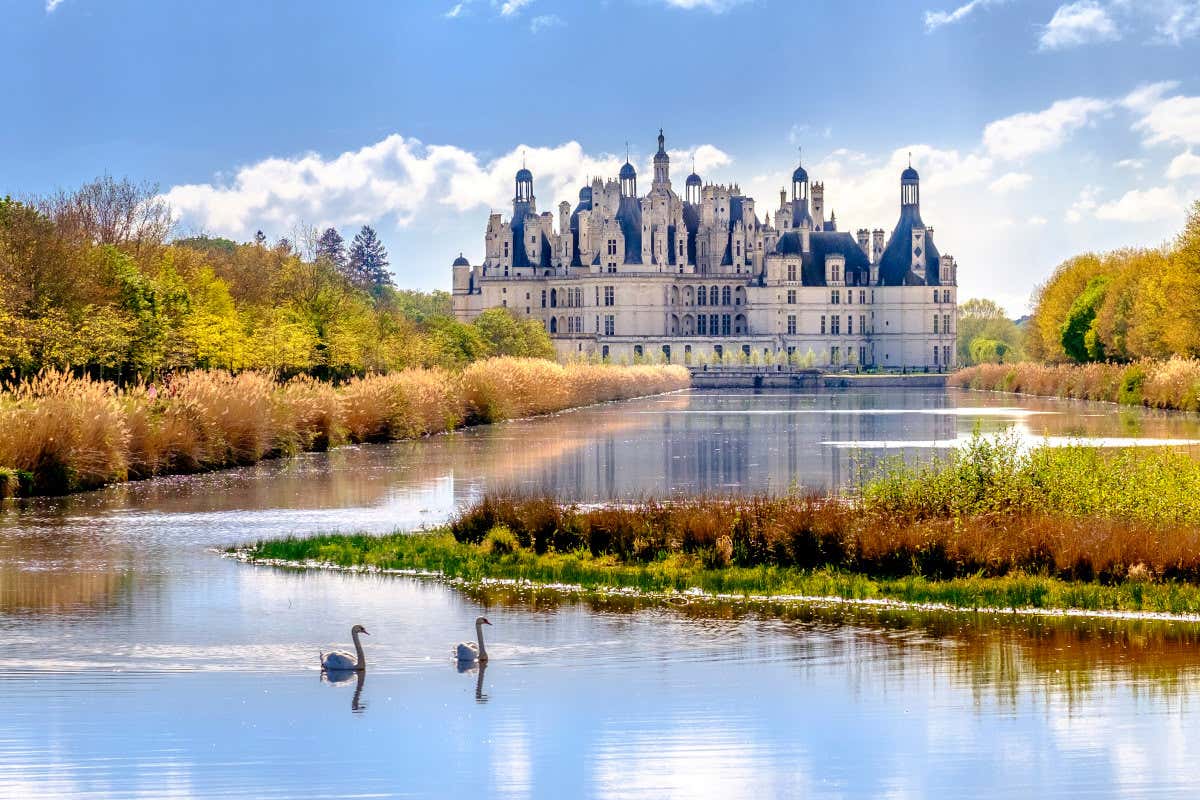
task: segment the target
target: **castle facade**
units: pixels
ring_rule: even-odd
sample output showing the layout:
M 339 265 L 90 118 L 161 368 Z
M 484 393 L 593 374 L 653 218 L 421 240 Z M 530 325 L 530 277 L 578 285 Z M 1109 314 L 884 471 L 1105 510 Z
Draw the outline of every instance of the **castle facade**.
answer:
M 779 208 L 761 213 L 737 185 L 706 184 L 695 172 L 686 178 L 682 198 L 672 187 L 664 136 L 660 130 L 649 192 L 639 197 L 635 167 L 625 162 L 615 180 L 596 179 L 580 190 L 576 206 L 560 201 L 557 215 L 537 210 L 532 173 L 524 167 L 516 174 L 512 217 L 506 222 L 495 212 L 487 220 L 484 263 L 473 265 L 461 255 L 453 264 L 453 309 L 458 320 L 469 321 L 488 308 L 502 306 L 544 323 L 561 357 L 597 356 L 620 361 L 646 360 L 685 363 L 732 357 L 772 363 L 791 362 L 826 368 L 950 369 L 955 361 L 956 264 L 952 256 L 940 254 L 920 214 L 919 174 L 910 166 L 901 173 L 899 220 L 886 240 L 883 229 L 840 232 L 834 213 L 825 218 L 824 187 L 799 166 L 793 172 L 790 193 L 781 190 Z

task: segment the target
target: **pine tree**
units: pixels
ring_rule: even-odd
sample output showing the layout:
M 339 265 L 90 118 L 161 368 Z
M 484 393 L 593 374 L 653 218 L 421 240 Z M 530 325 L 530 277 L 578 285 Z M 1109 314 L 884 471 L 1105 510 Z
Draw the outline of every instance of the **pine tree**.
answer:
M 349 278 L 355 285 L 368 290 L 392 284 L 391 276 L 387 269 L 388 263 L 386 250 L 373 229 L 365 224 L 354 238 L 350 249 L 348 271 Z
M 327 261 L 344 274 L 347 266 L 347 258 L 344 239 L 335 228 L 330 227 L 325 230 L 318 239 L 316 246 L 316 256 L 318 260 L 323 259 Z

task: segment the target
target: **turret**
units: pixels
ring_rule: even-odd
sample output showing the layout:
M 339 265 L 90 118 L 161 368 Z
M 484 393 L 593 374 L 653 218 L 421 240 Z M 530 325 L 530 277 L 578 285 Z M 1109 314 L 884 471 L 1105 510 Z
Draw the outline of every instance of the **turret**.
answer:
M 519 220 L 527 214 L 536 214 L 536 204 L 533 192 L 533 177 L 531 172 L 523 166 L 515 175 L 515 190 L 513 202 L 513 220 Z
M 824 187 L 822 182 L 814 182 L 811 187 L 811 211 L 814 222 L 814 228 L 821 231 L 824 227 L 824 204 L 823 191 Z
M 665 139 L 661 127 L 658 137 L 658 149 L 653 159 L 654 175 L 653 188 L 658 189 L 666 189 L 670 187 L 669 170 L 669 157 L 665 149 Z
M 619 173 L 620 187 L 620 193 L 622 198 L 634 198 L 637 196 L 636 181 L 636 171 L 632 164 L 627 161 L 621 168 Z
M 919 208 L 919 175 L 917 171 L 911 167 L 911 160 L 909 165 L 903 172 L 901 176 L 901 200 L 902 210 L 908 206 Z
M 565 200 L 559 203 L 559 234 L 568 234 L 570 227 L 571 207 L 569 202 Z
M 856 233 L 857 243 L 859 247 L 869 260 L 870 258 L 870 233 L 868 229 L 858 229 Z

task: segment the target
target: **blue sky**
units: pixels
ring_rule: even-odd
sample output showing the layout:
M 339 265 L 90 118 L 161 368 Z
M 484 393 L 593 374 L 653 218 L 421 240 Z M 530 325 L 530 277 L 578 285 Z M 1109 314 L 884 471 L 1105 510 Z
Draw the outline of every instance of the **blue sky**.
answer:
M 1020 314 L 1031 290 L 1063 258 L 1082 250 L 1164 242 L 1178 232 L 1188 201 L 1200 195 L 1200 0 L 929 0 L 875 3 L 756 0 L 481 0 L 413 2 L 151 2 L 147 0 L 0 0 L 0 45 L 10 72 L 0 130 L 0 193 L 24 196 L 70 187 L 104 172 L 157 183 L 179 216 L 180 230 L 248 238 L 257 227 L 278 238 L 303 225 L 335 225 L 349 235 L 363 222 L 376 225 L 390 250 L 398 284 L 423 288 L 448 288 L 450 262 L 460 251 L 479 259 L 488 209 L 509 209 L 513 173 L 526 157 L 541 210 L 572 199 L 585 176 L 615 174 L 629 141 L 634 162 L 645 177 L 658 128 L 665 127 L 677 187 L 695 159 L 704 179 L 736 183 L 770 209 L 803 147 L 804 162 L 844 229 L 892 227 L 898 214 L 898 177 L 909 152 L 922 175 L 923 214 L 943 250 L 957 256 L 963 296 L 990 296 Z

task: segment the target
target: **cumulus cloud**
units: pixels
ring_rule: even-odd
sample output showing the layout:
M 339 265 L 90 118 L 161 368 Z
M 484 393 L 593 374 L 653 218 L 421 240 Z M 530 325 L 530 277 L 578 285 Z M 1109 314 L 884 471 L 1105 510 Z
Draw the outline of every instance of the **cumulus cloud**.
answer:
M 1068 209 L 1065 215 L 1066 220 L 1071 223 L 1080 223 L 1098 207 L 1098 198 L 1102 190 L 1098 187 L 1089 185 L 1084 187 L 1080 192 L 1077 198 Z
M 995 4 L 1004 0 L 970 0 L 970 1 L 950 11 L 924 11 L 924 23 L 927 32 L 932 32 L 943 26 L 959 22 L 966 18 L 978 9 Z
M 1147 144 L 1182 144 L 1189 145 L 1200 144 L 1200 96 L 1175 95 L 1163 96 L 1176 85 L 1169 82 L 1142 87 L 1127 96 L 1123 102 L 1125 106 L 1140 113 L 1141 117 L 1134 123 L 1134 128 L 1142 133 Z
M 1166 171 L 1166 177 L 1171 180 L 1176 180 L 1187 177 L 1200 176 L 1200 156 L 1195 155 L 1190 149 L 1172 159 Z
M 530 4 L 533 0 L 506 0 L 500 4 L 499 10 L 500 16 L 514 16 L 518 14 L 522 8 Z
M 1001 193 L 1005 193 L 1021 189 L 1030 184 L 1033 176 L 1027 173 L 1009 172 L 993 181 L 989 184 L 989 188 L 994 192 Z
M 984 146 L 993 157 L 1011 160 L 1017 160 L 1057 148 L 1075 131 L 1089 124 L 1099 115 L 1109 110 L 1112 104 L 1106 100 L 1082 97 L 1057 101 L 1044 111 L 1019 113 L 990 123 L 985 128 L 983 136 Z
M 1039 40 L 1039 50 L 1058 50 L 1096 42 L 1114 41 L 1120 38 L 1120 31 L 1107 10 L 1094 0 L 1077 0 L 1079 1 L 1060 6 L 1042 30 Z
M 1128 191 L 1117 200 L 1096 207 L 1094 213 L 1097 219 L 1133 223 L 1178 220 L 1182 222 L 1186 201 L 1172 185 L 1141 190 L 1137 189 Z
M 235 237 L 249 237 L 256 228 L 287 229 L 297 224 L 346 226 L 389 220 L 403 228 L 423 216 L 508 206 L 513 194 L 513 176 L 524 161 L 535 174 L 535 192 L 546 210 L 562 199 L 573 201 L 588 175 L 615 176 L 623 159 L 613 154 L 587 154 L 577 141 L 550 147 L 518 147 L 486 163 L 468 150 L 448 145 L 430 145 L 394 133 L 378 143 L 327 158 L 313 152 L 290 158 L 270 158 L 239 168 L 228 181 L 174 186 L 164 196 L 181 222 L 200 229 Z M 713 145 L 703 144 L 691 149 L 670 151 L 677 164 L 688 163 L 694 154 L 698 170 L 712 170 L 731 163 L 730 156 Z

